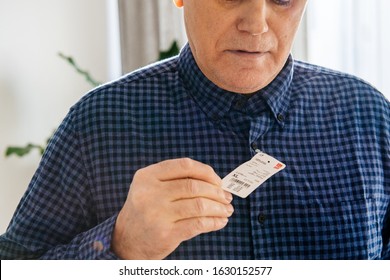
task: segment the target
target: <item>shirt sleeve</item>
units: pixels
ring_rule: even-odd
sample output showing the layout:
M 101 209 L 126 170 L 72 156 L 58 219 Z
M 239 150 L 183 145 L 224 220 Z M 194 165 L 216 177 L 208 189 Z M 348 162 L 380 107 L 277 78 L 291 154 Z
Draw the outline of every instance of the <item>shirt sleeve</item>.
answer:
M 382 139 L 383 143 L 381 147 L 383 147 L 381 153 L 383 158 L 384 168 L 384 191 L 387 196 L 390 202 L 390 102 L 386 100 L 385 103 L 384 124 L 383 135 Z M 390 203 L 387 203 L 387 209 L 386 214 L 384 220 L 384 225 L 382 235 L 382 239 L 384 246 L 382 256 L 383 260 L 384 259 L 390 260 Z
M 45 152 L 38 168 L 32 179 L 26 192 L 20 202 L 6 231 L 0 238 L 0 259 L 7 259 L 116 259 L 116 257 L 110 250 L 111 235 L 116 219 L 116 215 L 104 219 L 98 218 L 94 199 L 91 193 L 91 182 L 88 178 L 88 172 L 83 162 L 83 158 L 79 144 L 78 135 L 72 124 L 72 109 L 53 136 Z

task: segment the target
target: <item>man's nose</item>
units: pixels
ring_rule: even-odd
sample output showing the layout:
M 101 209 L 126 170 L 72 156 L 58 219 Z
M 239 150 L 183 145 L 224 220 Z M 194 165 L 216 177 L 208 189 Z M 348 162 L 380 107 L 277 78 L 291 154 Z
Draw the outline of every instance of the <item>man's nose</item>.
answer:
M 252 35 L 259 35 L 264 33 L 268 31 L 267 14 L 267 5 L 265 0 L 257 0 L 255 1 L 248 1 L 248 5 L 243 8 L 242 15 L 239 21 L 237 26 L 238 30 L 242 32 L 246 32 Z

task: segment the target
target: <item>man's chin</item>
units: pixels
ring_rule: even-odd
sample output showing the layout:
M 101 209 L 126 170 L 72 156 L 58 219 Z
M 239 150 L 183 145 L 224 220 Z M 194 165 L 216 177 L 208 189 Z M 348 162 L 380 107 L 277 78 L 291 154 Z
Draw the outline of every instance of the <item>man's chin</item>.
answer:
M 264 81 L 261 81 L 253 79 L 248 79 L 248 77 L 244 77 L 236 76 L 237 77 L 233 77 L 225 83 L 219 86 L 225 90 L 241 94 L 250 94 L 254 93 L 258 91 L 266 86 L 266 82 L 265 84 Z

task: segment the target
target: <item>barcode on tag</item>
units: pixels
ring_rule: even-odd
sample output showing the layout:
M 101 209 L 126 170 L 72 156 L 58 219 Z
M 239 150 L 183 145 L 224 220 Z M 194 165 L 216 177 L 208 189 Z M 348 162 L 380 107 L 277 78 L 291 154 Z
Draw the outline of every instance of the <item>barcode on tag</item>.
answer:
M 237 192 L 244 188 L 248 188 L 251 187 L 251 184 L 247 183 L 244 182 L 234 178 L 233 177 L 230 181 L 231 184 L 227 186 L 227 189 L 230 189 Z
M 283 163 L 272 157 L 262 152 L 259 152 L 250 160 L 241 165 L 234 170 L 223 179 L 222 189 L 223 189 L 241 197 L 245 198 L 267 180 L 274 175 L 282 170 L 286 167 Z
M 251 185 L 249 184 L 234 178 L 233 177 L 230 181 L 243 186 L 244 187 L 250 187 Z

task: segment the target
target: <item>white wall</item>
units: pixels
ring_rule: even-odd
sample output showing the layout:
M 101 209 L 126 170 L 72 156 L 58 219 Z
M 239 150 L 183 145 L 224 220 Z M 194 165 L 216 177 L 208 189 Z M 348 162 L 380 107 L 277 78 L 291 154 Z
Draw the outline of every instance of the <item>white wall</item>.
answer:
M 74 103 L 92 87 L 64 61 L 57 56 L 59 50 L 74 57 L 79 64 L 90 71 L 95 78 L 103 82 L 107 81 L 109 76 L 107 72 L 107 25 L 106 0 L 0 0 L 0 233 L 4 232 L 8 223 L 39 162 L 40 155 L 35 153 L 23 158 L 5 158 L 4 153 L 7 146 L 12 145 L 23 145 L 29 142 L 44 143 L 46 139 L 59 124 L 68 111 L 69 107 Z
M 388 14 L 390 7 L 390 1 L 386 0 L 329 0 L 325 1 L 309 1 L 307 10 L 308 20 L 307 24 L 308 46 L 308 55 L 307 60 L 312 63 L 317 64 L 356 75 L 371 83 L 383 93 L 386 97 L 390 99 L 390 71 L 388 65 L 390 62 L 390 34 L 388 27 L 390 24 L 390 18 Z

